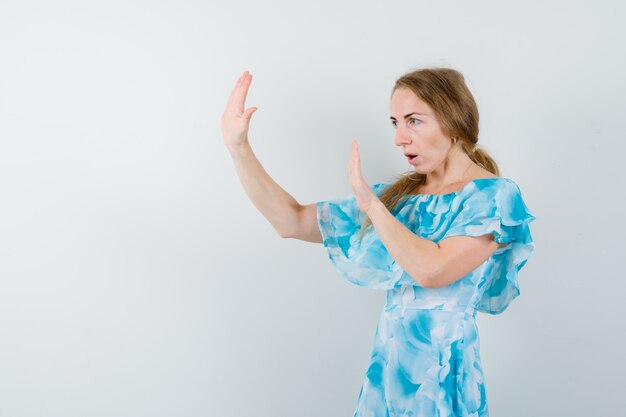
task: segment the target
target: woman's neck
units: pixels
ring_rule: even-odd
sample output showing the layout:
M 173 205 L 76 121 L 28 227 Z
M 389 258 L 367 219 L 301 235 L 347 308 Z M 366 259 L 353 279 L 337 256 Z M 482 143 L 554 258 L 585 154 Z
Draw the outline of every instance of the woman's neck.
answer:
M 473 171 L 477 166 L 460 147 L 454 146 L 449 152 L 447 157 L 438 169 L 428 174 L 427 173 L 423 186 L 429 189 L 439 189 L 460 183 L 464 183 L 467 178 L 471 177 Z

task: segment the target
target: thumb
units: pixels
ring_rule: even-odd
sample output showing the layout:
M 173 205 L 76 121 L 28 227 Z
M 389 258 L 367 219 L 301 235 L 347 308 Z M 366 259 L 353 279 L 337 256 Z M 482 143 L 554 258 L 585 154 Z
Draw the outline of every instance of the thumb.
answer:
M 250 119 L 252 115 L 258 108 L 256 107 L 252 107 L 248 109 L 242 114 L 242 118 L 246 119 Z

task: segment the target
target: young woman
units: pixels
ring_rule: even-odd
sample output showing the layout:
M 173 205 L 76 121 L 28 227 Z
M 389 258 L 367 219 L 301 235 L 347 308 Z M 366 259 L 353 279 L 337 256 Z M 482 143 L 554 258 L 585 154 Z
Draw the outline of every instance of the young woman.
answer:
M 523 201 L 519 187 L 511 179 L 500 177 L 496 163 L 485 151 L 477 147 L 479 118 L 476 104 L 460 72 L 447 68 L 428 68 L 406 73 L 396 81 L 391 97 L 391 122 L 395 129 L 395 142 L 415 171 L 369 187 L 362 176 L 358 148 L 353 140 L 348 179 L 354 192 L 346 198 L 301 205 L 270 178 L 254 155 L 248 141 L 249 121 L 256 107 L 243 110 L 251 76 L 247 71 L 240 77 L 230 97 L 221 121 L 224 142 L 232 156 L 242 185 L 254 204 L 282 236 L 324 244 L 331 262 L 345 278 L 357 285 L 386 291 L 387 300 L 378 323 L 370 361 L 358 399 L 354 416 L 426 416 L 431 417 L 488 416 L 484 378 L 480 362 L 478 333 L 475 320 L 477 311 L 500 314 L 519 293 L 517 275 L 535 249 L 528 224 L 535 219 Z

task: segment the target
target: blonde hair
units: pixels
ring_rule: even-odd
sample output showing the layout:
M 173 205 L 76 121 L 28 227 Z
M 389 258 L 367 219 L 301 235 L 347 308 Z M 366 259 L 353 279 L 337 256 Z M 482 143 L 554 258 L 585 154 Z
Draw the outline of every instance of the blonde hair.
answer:
M 457 142 L 472 161 L 495 175 L 500 175 L 498 167 L 494 159 L 484 150 L 477 147 L 479 126 L 479 116 L 477 106 L 473 97 L 465 82 L 463 75 L 459 71 L 449 68 L 425 68 L 406 73 L 397 80 L 392 90 L 391 95 L 399 88 L 407 88 L 432 109 L 445 134 L 458 140 Z M 395 181 L 384 190 L 379 197 L 391 213 L 398 204 L 402 200 L 423 184 L 426 174 L 412 173 L 395 176 Z M 371 225 L 371 219 L 366 217 L 361 227 L 359 238 L 362 238 L 366 228 Z

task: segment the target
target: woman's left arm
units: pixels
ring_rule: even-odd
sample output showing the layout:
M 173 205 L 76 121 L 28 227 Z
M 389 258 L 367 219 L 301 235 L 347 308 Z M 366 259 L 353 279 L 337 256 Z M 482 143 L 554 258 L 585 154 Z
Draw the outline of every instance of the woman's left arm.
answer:
M 371 220 L 372 224 L 385 247 L 390 255 L 407 274 L 423 287 L 434 288 L 445 286 L 462 278 L 482 264 L 501 246 L 493 240 L 493 234 L 487 234 L 480 236 L 454 236 L 443 239 L 437 243 L 420 237 L 415 234 L 394 217 L 371 189 L 362 176 L 357 142 L 352 141 L 352 150 L 349 166 L 349 178 L 359 208 L 366 213 Z
M 462 278 L 486 261 L 498 248 L 499 244 L 493 240 L 492 233 L 477 237 L 463 236 L 455 236 L 446 238 L 437 243 L 430 240 L 419 237 L 406 227 L 392 215 L 381 201 L 376 198 L 370 201 L 369 207 L 366 212 L 382 242 L 392 258 L 397 262 L 400 267 L 420 285 L 427 288 L 435 288 L 445 286 Z

